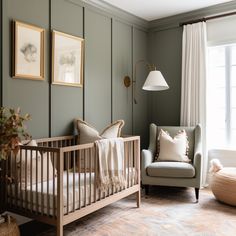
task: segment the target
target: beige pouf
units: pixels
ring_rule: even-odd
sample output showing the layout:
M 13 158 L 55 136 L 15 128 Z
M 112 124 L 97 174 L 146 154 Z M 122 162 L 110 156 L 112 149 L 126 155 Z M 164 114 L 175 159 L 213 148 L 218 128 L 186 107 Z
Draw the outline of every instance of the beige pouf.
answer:
M 236 206 L 236 168 L 226 167 L 220 170 L 213 173 L 211 179 L 211 188 L 214 195 L 219 201 L 235 206 Z
M 9 216 L 6 218 L 8 218 L 6 222 L 0 224 L 0 235 L 3 236 L 20 236 L 20 232 L 15 219 Z

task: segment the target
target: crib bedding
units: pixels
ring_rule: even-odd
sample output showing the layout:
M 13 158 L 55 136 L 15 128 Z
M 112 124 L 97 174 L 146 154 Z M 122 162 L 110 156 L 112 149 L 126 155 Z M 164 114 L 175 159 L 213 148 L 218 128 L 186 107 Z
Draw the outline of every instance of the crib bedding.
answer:
M 95 189 L 94 178 L 95 175 L 93 171 L 90 175 L 90 173 L 73 173 L 65 171 L 63 173 L 63 213 L 65 214 L 74 210 L 92 203 L 95 201 L 95 191 L 96 193 L 96 200 L 97 200 L 117 191 L 115 188 L 112 190 L 101 193 L 99 189 Z M 13 196 L 17 196 L 17 205 L 20 206 L 20 201 L 23 207 L 31 210 L 38 211 L 41 213 L 52 215 L 57 213 L 52 211 L 54 211 L 54 204 L 56 207 L 57 201 L 57 179 L 56 177 L 53 185 L 53 180 L 49 180 L 48 182 L 39 182 L 38 184 L 34 184 L 20 190 L 20 186 L 18 186 L 17 193 L 15 193 L 16 189 L 14 185 L 8 187 L 8 193 L 14 192 Z M 126 176 L 130 175 L 129 176 L 130 181 L 127 183 L 129 186 L 133 185 L 136 181 L 136 172 L 135 168 L 126 168 Z M 15 199 L 10 200 L 15 204 Z
M 17 193 L 14 185 L 8 187 L 8 193 L 13 192 L 13 196 L 17 196 L 18 201 L 17 204 L 19 207 L 22 199 L 22 207 L 26 208 L 30 210 L 34 210 L 34 212 L 37 208 L 39 212 L 52 215 L 55 203 L 55 207 L 57 203 L 57 178 L 55 178 L 55 181 L 51 180 L 36 184 L 30 185 L 25 188 L 21 188 L 18 185 Z M 65 170 L 63 173 L 63 199 L 64 213 L 80 207 L 85 206 L 85 194 L 84 190 L 86 185 L 86 204 L 90 203 L 89 202 L 90 190 L 90 185 L 91 187 L 91 198 L 94 202 L 94 173 L 89 174 L 79 173 L 74 174 L 69 172 L 67 177 L 67 173 Z M 15 198 L 11 200 L 15 205 Z M 68 183 L 68 191 L 67 188 L 67 181 Z M 78 203 L 80 198 L 80 204 Z M 68 200 L 67 197 L 67 192 L 68 194 Z M 72 186 L 74 182 L 74 187 Z M 55 197 L 53 200 L 53 195 Z M 66 208 L 68 204 L 68 209 Z M 91 180 L 91 186 L 90 184 Z

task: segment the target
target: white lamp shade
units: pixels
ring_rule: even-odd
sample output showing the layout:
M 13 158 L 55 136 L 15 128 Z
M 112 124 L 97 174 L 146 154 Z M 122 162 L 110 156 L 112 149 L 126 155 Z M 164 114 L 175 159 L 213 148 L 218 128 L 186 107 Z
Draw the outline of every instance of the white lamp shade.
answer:
M 142 88 L 144 90 L 152 91 L 156 91 L 165 90 L 169 88 L 169 87 L 164 78 L 161 72 L 156 70 L 152 71 L 151 70 Z

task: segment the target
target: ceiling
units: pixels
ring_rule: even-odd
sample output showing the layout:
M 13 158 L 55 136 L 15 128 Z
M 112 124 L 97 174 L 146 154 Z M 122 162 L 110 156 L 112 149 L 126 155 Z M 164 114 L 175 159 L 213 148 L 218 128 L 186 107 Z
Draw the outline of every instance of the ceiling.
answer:
M 108 3 L 125 11 L 144 19 L 149 21 L 166 17 L 195 10 L 231 1 L 233 0 L 102 0 Z

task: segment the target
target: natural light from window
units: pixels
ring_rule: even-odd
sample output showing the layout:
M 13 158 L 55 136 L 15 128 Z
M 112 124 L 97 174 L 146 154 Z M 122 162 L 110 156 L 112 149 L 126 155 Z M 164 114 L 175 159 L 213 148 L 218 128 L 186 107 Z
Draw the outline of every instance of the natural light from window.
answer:
M 208 47 L 208 67 L 207 90 L 207 139 L 208 149 L 236 149 L 236 44 L 229 45 L 217 46 L 212 47 Z

